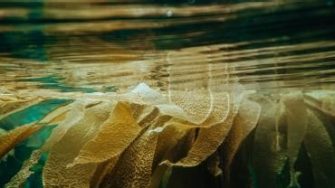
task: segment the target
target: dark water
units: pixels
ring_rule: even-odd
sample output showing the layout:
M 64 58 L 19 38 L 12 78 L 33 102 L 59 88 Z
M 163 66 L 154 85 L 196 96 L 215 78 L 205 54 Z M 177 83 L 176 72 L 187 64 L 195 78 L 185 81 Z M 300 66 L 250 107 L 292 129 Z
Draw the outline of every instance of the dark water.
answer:
M 3 90 L 49 89 L 62 92 L 80 92 L 111 91 L 127 88 L 141 82 L 145 82 L 164 91 L 171 85 L 185 84 L 191 87 L 202 87 L 201 80 L 209 78 L 209 72 L 213 73 L 213 79 L 220 80 L 238 79 L 244 85 L 252 89 L 300 88 L 305 89 L 332 89 L 335 81 L 335 10 L 333 1 L 307 1 L 303 2 L 285 1 L 248 2 L 242 1 L 97 1 L 76 2 L 42 1 L 2 2 L 0 6 L 0 80 Z

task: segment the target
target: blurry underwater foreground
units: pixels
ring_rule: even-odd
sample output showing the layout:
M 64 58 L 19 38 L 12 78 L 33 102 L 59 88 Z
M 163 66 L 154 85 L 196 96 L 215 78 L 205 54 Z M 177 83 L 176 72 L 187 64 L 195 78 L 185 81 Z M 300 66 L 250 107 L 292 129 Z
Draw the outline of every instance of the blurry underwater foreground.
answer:
M 0 187 L 52 187 L 189 188 L 228 187 L 277 188 L 331 188 L 335 187 L 335 61 L 335 13 L 333 1 L 266 1 L 262 2 L 210 0 L 182 1 L 135 0 L 119 1 L 89 0 L 72 2 L 52 1 L 5 1 L 0 4 Z

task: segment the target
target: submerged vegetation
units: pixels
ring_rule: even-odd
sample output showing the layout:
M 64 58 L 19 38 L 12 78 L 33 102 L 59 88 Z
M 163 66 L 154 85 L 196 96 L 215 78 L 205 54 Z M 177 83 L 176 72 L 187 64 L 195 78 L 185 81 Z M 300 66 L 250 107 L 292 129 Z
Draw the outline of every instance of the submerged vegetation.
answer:
M 14 188 L 67 187 L 83 188 L 94 187 L 133 188 L 327 188 L 335 188 L 335 39 L 335 4 L 333 0 L 283 1 L 180 0 L 91 0 L 71 1 L 49 0 L 21 1 L 5 0 L 0 3 L 0 187 Z
M 73 97 L 69 95 L 61 99 L 54 99 L 38 97 L 25 97 L 1 96 L 0 173 L 0 183 L 8 187 L 151 187 L 316 187 L 332 187 L 335 183 L 335 150 L 334 146 L 335 136 L 334 131 L 335 111 L 334 104 L 335 94 L 331 92 L 315 92 L 303 93 L 298 91 L 285 94 L 271 95 L 247 91 L 240 85 L 228 86 L 226 91 L 207 91 L 211 94 L 206 96 L 205 91 L 174 91 L 164 94 L 150 88 L 144 84 L 139 84 L 136 88 L 124 93 L 85 94 Z

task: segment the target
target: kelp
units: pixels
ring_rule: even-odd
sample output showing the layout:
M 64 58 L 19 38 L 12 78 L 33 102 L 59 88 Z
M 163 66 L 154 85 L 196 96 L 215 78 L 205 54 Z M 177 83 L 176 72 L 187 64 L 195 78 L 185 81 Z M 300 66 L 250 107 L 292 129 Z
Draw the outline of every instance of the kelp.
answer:
M 276 187 L 280 181 L 280 174 L 284 171 L 286 162 L 288 163 L 290 176 L 290 180 L 289 187 L 300 187 L 298 180 L 298 177 L 300 173 L 295 171 L 295 165 L 307 128 L 307 110 L 302 93 L 298 92 L 292 92 L 292 93 L 282 96 L 279 102 L 277 103 L 269 101 L 263 105 L 271 105 L 263 108 L 269 111 L 262 113 L 258 128 L 257 128 L 255 136 L 254 151 L 254 161 L 256 161 L 255 170 L 262 178 L 259 178 L 258 182 L 261 187 L 266 186 Z M 270 166 L 264 168 L 265 164 Z M 260 159 L 264 159 L 263 163 Z
M 153 168 L 155 169 L 152 175 L 150 186 L 151 188 L 158 187 L 162 181 L 167 181 L 169 177 L 169 173 L 171 176 L 172 167 L 160 163 L 163 161 L 168 161 L 175 162 L 186 156 L 189 149 L 192 145 L 194 141 L 195 137 L 196 131 L 194 130 L 188 125 L 178 123 L 170 125 L 168 121 L 163 131 L 159 134 L 154 161 L 153 162 Z
M 232 112 L 228 115 L 227 120 L 221 123 L 216 124 L 210 127 L 205 127 L 199 131 L 198 135 L 194 143 L 191 148 L 186 157 L 185 157 L 179 161 L 173 164 L 169 162 L 164 162 L 164 163 L 175 166 L 189 167 L 196 166 L 206 159 L 207 158 L 217 150 L 217 149 L 222 143 L 224 139 L 228 133 L 232 124 L 234 118 L 236 114 L 236 110 L 232 110 Z
M 5 171 L 0 171 L 2 184 L 5 182 L 9 181 L 9 179 L 14 179 L 5 187 L 19 187 L 10 185 L 20 185 L 25 182 L 25 177 L 29 177 L 30 173 L 21 172 L 19 168 L 30 168 L 30 162 L 32 167 L 35 163 L 34 161 L 29 159 L 29 155 L 33 156 L 43 144 L 50 134 L 54 127 L 53 125 L 40 125 L 37 123 L 35 123 L 35 126 L 39 126 L 38 130 L 31 134 L 14 147 L 7 155 L 7 159 L 0 162 L 0 169 L 7 168 L 7 166 L 11 166 Z M 33 157 L 37 163 L 38 158 Z
M 64 118 L 60 123 L 53 131 L 49 137 L 47 137 L 46 142 L 42 144 L 40 149 L 33 151 L 29 159 L 26 160 L 22 166 L 21 170 L 16 174 L 6 186 L 7 187 L 15 187 L 22 186 L 26 180 L 32 173 L 31 168 L 38 163 L 41 157 L 42 153 L 46 153 L 57 141 L 61 139 L 68 129 L 79 121 L 83 118 L 84 110 L 87 107 L 97 104 L 97 101 L 86 99 L 88 100 L 79 100 L 69 105 L 63 106 L 50 113 L 43 118 L 39 123 L 46 124 L 50 124 L 57 123 L 60 117 Z
M 31 105 L 38 103 L 42 99 L 36 98 L 26 98 L 8 97 L 1 97 L 0 100 L 0 117 L 3 116 L 9 115 L 10 113 L 14 113 L 30 106 Z
M 35 150 L 31 155 L 29 159 L 24 162 L 21 169 L 15 176 L 11 178 L 11 181 L 7 183 L 5 187 L 10 188 L 20 187 L 24 184 L 28 177 L 30 177 L 33 173 L 30 169 L 37 163 L 41 156 L 41 151 L 39 150 Z
M 10 112 L 4 116 L 0 117 L 0 127 L 7 130 L 15 128 L 17 126 L 19 126 L 41 120 L 48 114 L 53 111 L 60 107 L 60 106 L 68 104 L 72 100 L 62 99 L 41 99 L 37 102 L 34 102 L 34 100 L 26 106 L 24 106 L 21 108 Z
M 107 185 L 101 187 L 113 187 L 117 188 L 119 187 L 123 188 L 136 187 L 147 187 L 150 182 L 150 177 L 152 173 L 152 167 L 157 141 L 159 131 L 150 129 L 139 137 L 135 141 L 122 155 L 115 168 L 111 180 Z
M 204 181 L 218 181 L 207 185 L 233 186 L 231 175 L 242 167 L 236 164 L 240 160 L 249 165 L 247 173 L 254 187 L 300 187 L 299 174 L 305 172 L 297 170 L 296 165 L 302 145 L 305 149 L 311 163 L 314 177 L 315 187 L 331 187 L 335 178 L 335 153 L 333 140 L 334 136 L 331 128 L 333 120 L 326 120 L 333 118 L 334 110 L 332 105 L 333 95 L 324 96 L 299 92 L 271 95 L 247 91 L 242 86 L 225 84 L 226 90 L 217 88 L 186 90 L 171 87 L 169 92 L 162 94 L 144 84 L 140 84 L 128 92 L 84 95 L 76 96 L 74 100 L 64 99 L 40 99 L 39 103 L 30 102 L 20 105 L 19 110 L 13 110 L 1 117 L 0 124 L 11 123 L 10 127 L 5 125 L 0 137 L 1 157 L 6 156 L 12 149 L 21 144 L 34 149 L 30 155 L 5 187 L 20 187 L 29 185 L 30 177 L 41 174 L 41 183 L 45 187 L 145 187 L 155 188 L 171 186 L 183 178 L 183 173 L 197 174 L 197 178 L 189 185 L 196 186 L 205 185 Z M 50 134 L 37 135 L 33 134 L 51 125 L 55 125 Z M 14 125 L 16 117 L 28 117 Z M 184 181 L 179 181 L 178 186 L 185 188 Z M 43 168 L 33 169 L 38 164 L 43 164 Z M 37 162 L 44 156 L 45 164 Z M 30 116 L 35 110 L 37 117 Z M 247 153 L 247 157 L 242 157 L 243 153 Z M 208 179 L 200 179 L 203 175 Z
M 283 114 L 279 111 L 281 106 L 276 103 L 268 98 L 262 98 L 260 102 L 262 110 L 258 124 L 256 128 L 253 142 L 252 161 L 252 168 L 255 170 L 256 178 L 252 180 L 257 184 L 257 187 L 278 187 L 276 182 L 277 176 L 281 171 L 284 165 L 286 158 L 283 147 L 280 146 L 283 145 L 284 135 L 278 131 L 278 127 L 283 126 L 282 119 L 276 116 Z
M 299 187 L 299 184 L 297 178 L 300 172 L 295 172 L 295 168 L 294 166 L 298 156 L 301 146 L 303 139 L 304 139 L 307 127 L 307 110 L 305 106 L 304 101 L 302 94 L 299 92 L 297 93 L 292 93 L 282 97 L 282 101 L 285 107 L 285 112 L 287 124 L 287 152 L 288 160 L 290 171 L 290 187 Z
M 229 133 L 225 142 L 223 146 L 224 152 L 226 154 L 225 158 L 224 169 L 224 176 L 226 176 L 226 184 L 229 184 L 230 169 L 233 160 L 241 144 L 256 126 L 258 122 L 261 111 L 261 106 L 257 103 L 246 98 L 244 99 L 243 99 L 237 115 L 235 119 L 234 120 L 234 125 Z
M 315 187 L 322 187 L 329 188 L 335 186 L 335 154 L 334 143 L 331 142 L 331 139 L 326 129 L 323 124 L 317 116 L 309 109 L 307 114 L 308 118 L 308 127 L 306 132 L 306 136 L 304 139 L 304 144 L 306 148 L 307 152 L 310 157 L 311 163 L 313 167 L 313 172 L 315 184 Z
M 326 94 L 319 92 L 313 92 L 311 93 L 305 94 L 305 100 L 306 104 L 310 106 L 310 107 L 319 111 L 335 119 L 335 101 L 334 103 L 335 94 L 333 93 L 326 93 Z
M 194 123 L 199 124 L 203 122 L 207 119 L 211 112 L 212 105 L 212 101 L 209 94 L 207 90 L 203 89 L 195 91 L 175 91 L 170 94 L 170 101 L 175 104 L 176 104 L 181 108 L 182 108 L 189 118 L 189 120 L 193 122 Z
M 83 118 L 76 124 L 68 129 L 63 138 L 52 147 L 48 157 L 48 159 L 43 170 L 43 183 L 45 187 L 60 186 L 65 186 L 69 185 L 77 187 L 89 187 L 90 178 L 93 174 L 97 164 L 90 164 L 76 165 L 70 168 L 69 165 L 78 155 L 81 149 L 85 143 L 96 135 L 97 131 L 102 124 L 107 119 L 110 112 L 115 107 L 115 103 L 107 101 L 98 104 L 86 110 Z
M 18 144 L 22 141 L 27 138 L 32 134 L 39 130 L 42 127 L 34 123 L 32 124 L 30 124 L 18 127 L 0 136 L 0 158 L 1 158 Z
M 130 105 L 123 102 L 119 102 L 115 107 L 115 108 L 107 120 L 100 126 L 99 131 L 95 137 L 87 142 L 81 149 L 78 155 L 75 159 L 71 164 L 72 165 L 90 163 L 96 163 L 103 162 L 107 160 L 118 156 L 131 144 L 141 131 L 144 128 L 138 125 L 135 119 L 132 115 L 133 113 Z M 123 118 L 118 118 L 121 116 Z

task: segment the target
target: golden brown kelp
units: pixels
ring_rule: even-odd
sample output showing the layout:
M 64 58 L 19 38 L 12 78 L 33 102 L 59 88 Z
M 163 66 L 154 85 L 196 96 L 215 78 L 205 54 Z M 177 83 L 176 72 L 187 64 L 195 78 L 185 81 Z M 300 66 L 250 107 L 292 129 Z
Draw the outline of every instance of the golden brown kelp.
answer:
M 41 126 L 37 125 L 34 123 L 35 124 L 26 125 L 16 128 L 0 136 L 0 159 L 6 154 L 13 148 L 18 144 L 25 139 L 30 136 L 41 128 L 43 128 Z
M 52 133 L 48 138 L 45 144 L 41 148 L 34 151 L 33 152 L 28 160 L 26 160 L 21 169 L 11 180 L 6 186 L 9 187 L 15 187 L 22 186 L 26 180 L 33 173 L 30 170 L 33 166 L 37 164 L 43 152 L 48 152 L 51 147 L 62 138 L 68 129 L 76 124 L 80 120 L 83 118 L 85 109 L 97 104 L 97 101 L 91 100 L 80 100 L 79 100 L 69 105 L 60 108 L 48 114 L 45 118 L 40 121 L 42 123 L 59 123 L 59 125 L 54 129 Z
M 53 125 L 58 123 L 62 121 L 67 113 L 71 105 L 64 105 L 57 108 L 45 116 L 40 116 L 43 118 L 37 122 L 33 123 L 31 127 L 37 130 L 25 138 L 23 143 L 15 145 L 21 148 L 20 144 L 36 150 L 32 151 L 30 156 L 22 165 L 21 170 L 12 177 L 10 182 L 6 184 L 6 187 L 18 187 L 22 186 L 28 177 L 33 173 L 30 169 L 37 163 L 41 156 L 43 151 L 38 149 L 43 143 L 46 138 L 47 134 L 53 129 Z M 11 116 L 12 113 L 15 118 L 15 113 L 22 113 L 19 111 L 24 111 L 24 109 L 30 107 L 32 103 L 27 103 L 27 107 L 23 107 L 22 109 L 12 112 L 6 116 L 4 116 L 2 120 L 6 120 L 7 116 Z M 21 115 L 22 119 L 18 121 L 28 121 L 25 119 L 31 120 L 32 118 Z M 28 126 L 24 125 L 25 126 L 20 126 L 12 130 L 13 131 L 25 128 Z M 13 153 L 15 153 L 15 148 L 12 149 Z
M 256 128 L 253 143 L 253 151 L 252 155 L 253 167 L 257 178 L 253 181 L 257 181 L 259 187 L 276 187 L 276 175 L 280 173 L 284 165 L 286 158 L 282 147 L 280 146 L 283 144 L 284 136 L 279 130 L 278 132 L 278 127 L 285 125 L 282 122 L 282 118 L 277 117 L 281 115 L 280 109 L 280 105 L 276 103 L 268 98 L 262 98 L 260 103 L 262 110 L 258 124 Z
M 42 99 L 34 98 L 18 98 L 13 96 L 7 97 L 9 96 L 5 97 L 2 96 L 0 99 L 0 117 L 19 110 L 23 108 L 27 108 L 28 107 L 32 104 L 36 103 Z
M 112 111 L 116 103 L 108 102 L 102 102 L 86 110 L 83 118 L 76 124 L 68 129 L 63 138 L 52 147 L 47 161 L 43 170 L 43 183 L 45 187 L 60 186 L 64 186 L 71 185 L 77 187 L 89 187 L 90 178 L 93 174 L 97 164 L 90 164 L 76 165 L 72 167 L 68 166 L 78 155 L 81 149 L 86 142 L 94 137 L 97 133 L 100 127 L 104 121 L 108 118 L 110 111 Z
M 299 185 L 297 178 L 300 172 L 295 172 L 295 165 L 301 146 L 303 139 L 304 139 L 307 127 L 307 111 L 306 107 L 304 103 L 303 95 L 300 92 L 288 94 L 282 97 L 282 102 L 285 107 L 286 122 L 287 126 L 286 128 L 287 134 L 287 154 L 290 171 L 290 187 L 298 187 Z
M 261 108 L 259 104 L 248 99 L 243 99 L 240 108 L 236 117 L 234 120 L 232 128 L 223 146 L 224 152 L 226 156 L 224 156 L 225 160 L 224 167 L 224 176 L 226 176 L 226 184 L 228 185 L 229 184 L 229 180 L 231 164 L 241 144 L 256 126 L 259 120 L 259 117 L 261 112 Z
M 335 156 L 334 143 L 331 142 L 330 136 L 323 124 L 320 120 L 312 111 L 308 110 L 308 126 L 305 139 L 304 140 L 304 144 L 306 148 L 307 152 L 310 157 L 311 162 L 313 169 L 313 173 L 314 177 L 315 187 L 333 187 L 335 184 Z
M 113 187 L 117 188 L 118 187 L 122 188 L 135 187 L 146 187 L 149 185 L 152 172 L 152 167 L 155 151 L 157 144 L 158 133 L 154 130 L 149 130 L 141 135 L 140 137 L 136 139 L 134 143 L 123 153 L 117 165 L 113 171 L 112 177 L 110 177 L 111 182 L 102 187 Z
M 263 187 L 267 187 L 269 186 L 274 187 L 278 186 L 279 174 L 281 174 L 285 167 L 287 161 L 289 165 L 290 179 L 290 186 L 295 187 L 299 186 L 298 180 L 297 180 L 299 172 L 295 172 L 295 164 L 305 135 L 307 124 L 307 111 L 302 94 L 298 92 L 298 93 L 287 94 L 280 98 L 278 103 L 272 101 L 268 98 L 264 99 L 263 109 L 268 111 L 262 113 L 259 124 L 256 130 L 255 138 L 253 159 L 255 162 L 255 168 L 258 179 L 259 186 Z
M 86 143 L 81 149 L 78 155 L 72 163 L 73 166 L 79 164 L 92 163 L 96 163 L 103 162 L 107 160 L 118 156 L 131 144 L 141 131 L 144 128 L 137 124 L 135 119 L 132 115 L 133 113 L 131 108 L 130 110 L 130 105 L 126 103 L 120 102 L 115 107 L 115 108 L 109 117 L 101 126 L 97 135 Z
M 239 169 L 234 163 L 238 162 L 244 150 L 250 151 L 242 164 L 248 164 L 247 178 L 258 187 L 300 187 L 300 177 L 305 173 L 295 164 L 299 161 L 302 145 L 309 158 L 303 160 L 310 161 L 316 187 L 331 187 L 334 178 L 335 154 L 332 131 L 330 131 L 331 121 L 327 121 L 326 117 L 331 118 L 334 112 L 332 106 L 325 106 L 324 99 L 304 95 L 300 92 L 271 96 L 260 93 L 245 92 L 240 88 L 233 88 L 228 91 L 209 90 L 209 104 L 204 105 L 207 97 L 196 106 L 191 105 L 191 101 L 184 102 L 187 92 L 180 91 L 169 93 L 173 95 L 184 95 L 178 100 L 165 96 L 143 84 L 127 93 L 123 94 L 89 95 L 80 97 L 69 105 L 63 106 L 50 112 L 40 122 L 58 124 L 42 147 L 34 151 L 18 173 L 12 178 L 7 187 L 23 186 L 34 171 L 32 167 L 39 162 L 42 153 L 49 153 L 42 171 L 42 182 L 45 187 L 65 186 L 70 187 L 146 187 L 154 188 L 178 185 L 179 187 L 196 186 L 212 185 L 229 187 L 236 184 L 232 178 Z M 23 131 L 22 136 L 18 133 L 15 139 L 4 139 L 11 142 L 10 147 L 1 143 L 5 155 L 22 138 L 31 136 Z M 24 125 L 0 135 L 1 140 L 22 129 L 30 130 L 35 125 Z M 203 111 L 199 117 L 195 117 L 199 110 Z M 198 177 L 191 183 L 189 177 Z M 226 182 L 220 182 L 223 176 Z M 188 180 L 183 180 L 184 175 Z

